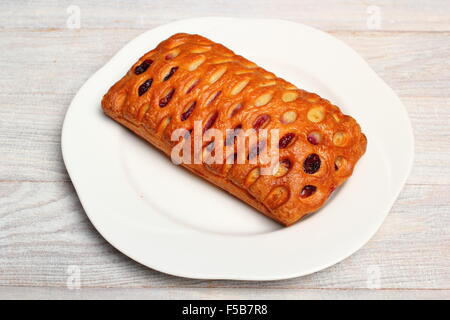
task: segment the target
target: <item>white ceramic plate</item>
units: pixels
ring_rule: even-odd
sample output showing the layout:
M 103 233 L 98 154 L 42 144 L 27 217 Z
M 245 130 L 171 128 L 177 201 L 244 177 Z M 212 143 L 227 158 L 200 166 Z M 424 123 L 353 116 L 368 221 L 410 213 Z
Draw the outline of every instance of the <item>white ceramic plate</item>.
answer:
M 62 136 L 62 147 L 65 164 L 84 208 L 91 221 L 104 238 L 126 255 L 151 268 L 178 276 L 207 279 L 269 280 L 289 278 L 309 274 L 335 264 L 353 253 L 366 243 L 382 223 L 404 183 L 411 167 L 413 155 L 413 137 L 409 119 L 404 107 L 397 96 L 374 72 L 362 58 L 344 43 L 325 33 L 310 27 L 286 21 L 221 18 L 214 17 L 185 20 L 168 24 L 146 32 L 130 42 L 84 84 L 71 103 L 65 119 Z M 102 96 L 116 81 L 120 79 L 137 59 L 167 37 L 177 32 L 198 33 L 226 46 L 301 88 L 318 93 L 341 107 L 344 113 L 352 115 L 361 125 L 368 139 L 368 150 L 356 167 L 353 175 L 319 212 L 288 228 L 283 228 L 233 197 L 174 165 L 159 152 L 121 126 L 102 114 L 100 104 Z

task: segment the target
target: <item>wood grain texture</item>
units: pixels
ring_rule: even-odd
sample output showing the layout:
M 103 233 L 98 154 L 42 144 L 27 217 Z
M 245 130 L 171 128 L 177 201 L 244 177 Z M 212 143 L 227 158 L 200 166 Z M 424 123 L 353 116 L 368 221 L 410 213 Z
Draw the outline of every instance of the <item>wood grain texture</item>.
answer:
M 450 72 L 450 1 L 358 1 L 354 0 L 340 1 L 291 0 L 205 1 L 200 5 L 195 1 L 160 0 L 127 2 L 76 0 L 81 10 L 81 29 L 70 30 L 66 27 L 67 9 L 74 2 L 42 0 L 32 2 L 0 1 L 0 46 L 5 49 L 0 52 L 0 233 L 0 298 L 133 298 L 300 299 L 401 298 L 450 299 Z M 416 142 L 414 167 L 406 185 L 385 222 L 374 238 L 358 252 L 335 266 L 305 277 L 273 282 L 209 281 L 181 278 L 163 274 L 140 265 L 117 251 L 96 232 L 84 213 L 62 162 L 60 140 L 63 118 L 72 98 L 84 82 L 130 40 L 146 30 L 171 21 L 186 18 L 217 15 L 239 17 L 278 18 L 304 23 L 324 30 L 347 43 L 366 59 L 370 65 L 399 95 L 406 107 L 412 121 Z M 81 290 L 66 290 L 67 268 L 72 265 L 79 266 L 81 273 Z M 369 30 L 367 20 L 374 10 L 379 10 L 381 30 Z M 374 269 L 380 276 L 379 288 L 368 289 Z
M 50 288 L 0 287 L 0 296 L 6 300 L 23 299 L 52 299 L 56 300 L 67 299 L 90 299 L 94 300 L 107 299 L 111 300 L 124 299 L 154 299 L 159 300 L 164 299 L 196 299 L 203 300 L 207 299 L 230 300 L 248 299 L 251 300 L 257 299 L 282 300 L 290 299 L 295 300 L 304 300 L 308 299 L 321 300 L 336 299 L 340 300 L 349 299 L 357 300 L 362 299 L 378 300 L 381 299 L 397 299 L 401 300 L 412 299 L 424 299 L 428 300 L 443 299 L 450 300 L 450 290 L 386 290 L 354 289 L 349 290 L 335 289 L 287 289 L 277 290 L 269 289 L 225 288 L 129 288 L 122 289 L 112 288 L 85 288 L 78 290 L 71 290 L 64 288 Z
M 64 116 L 70 101 L 83 83 L 129 40 L 141 33 L 141 30 L 124 30 L 120 31 L 106 30 L 101 32 L 83 29 L 78 31 L 62 30 L 43 32 L 26 31 L 0 32 L 0 46 L 8 48 L 0 56 L 0 67 L 4 72 L 0 80 L 0 97 L 2 105 L 0 109 L 0 138 L 3 143 L 0 160 L 0 180 L 69 181 L 61 159 L 60 134 Z M 449 33 L 385 33 L 383 37 L 378 34 L 359 32 L 333 32 L 334 35 L 346 42 L 363 55 L 375 70 L 401 97 L 410 115 L 416 135 L 416 154 L 414 172 L 410 177 L 409 183 L 422 184 L 445 184 L 450 182 L 450 149 L 442 147 L 449 144 L 448 124 L 450 117 L 450 58 L 450 48 Z M 33 56 L 33 67 L 23 68 Z M 20 70 L 20 85 L 18 85 L 17 70 Z M 64 55 L 59 54 L 64 47 Z
M 81 30 L 57 29 L 53 30 L 0 30 L 0 45 L 9 50 L 3 50 L 0 59 L 0 66 L 2 70 L 0 93 L 15 94 L 58 94 L 73 95 L 90 76 L 101 67 L 124 45 L 145 31 L 140 29 L 102 30 L 79 29 Z M 449 32 L 430 33 L 426 32 L 329 31 L 332 35 L 342 40 L 363 56 L 374 70 L 402 97 L 448 97 L 448 89 L 450 85 L 450 62 L 448 58 L 450 51 Z M 21 79 L 20 86 L 17 82 L 17 73 L 20 69 Z
M 66 11 L 70 5 L 77 5 L 81 10 L 82 18 L 81 22 L 82 28 L 119 29 L 126 28 L 149 29 L 168 22 L 182 19 L 207 16 L 217 16 L 255 18 L 269 18 L 282 19 L 300 22 L 326 30 L 367 30 L 367 20 L 374 10 L 379 10 L 382 30 L 421 31 L 450 31 L 450 13 L 447 0 L 420 0 L 416 1 L 404 0 L 389 1 L 381 0 L 368 0 L 364 1 L 352 0 L 276 0 L 207 0 L 203 1 L 187 0 L 182 1 L 172 0 L 142 0 L 130 2 L 115 0 L 85 1 L 57 0 L 31 1 L 33 2 L 2 1 L 0 5 L 0 27 L 7 28 L 31 28 L 35 29 L 56 28 L 65 28 L 68 15 Z
M 381 288 L 406 289 L 450 289 L 450 283 L 448 245 L 450 237 L 448 226 L 450 222 L 450 202 L 447 196 L 449 186 L 429 185 L 407 185 L 382 227 L 373 239 L 359 251 L 339 264 L 318 273 L 295 279 L 267 282 L 227 281 L 207 281 L 182 278 L 166 275 L 144 267 L 116 251 L 94 230 L 83 210 L 69 182 L 50 183 L 26 182 L 0 183 L 0 221 L 1 225 L 0 246 L 0 265 L 2 269 L 0 275 L 0 285 L 43 286 L 65 286 L 68 277 L 67 268 L 71 265 L 80 266 L 82 287 L 144 287 L 153 288 L 176 287 L 196 287 L 289 288 L 313 289 L 324 288 L 367 288 L 371 270 L 379 269 Z M 433 211 L 428 207 L 433 203 Z
M 65 112 L 74 94 L 22 94 L 18 100 L 18 95 L 0 93 L 0 98 L 2 105 L 0 109 L 0 138 L 2 145 L 0 152 L 0 181 L 68 181 L 69 179 L 63 163 L 60 144 L 61 131 Z M 450 180 L 450 153 L 449 142 L 450 97 L 405 97 L 401 100 L 406 106 L 414 128 L 416 149 L 413 170 L 407 183 L 418 184 L 448 184 Z

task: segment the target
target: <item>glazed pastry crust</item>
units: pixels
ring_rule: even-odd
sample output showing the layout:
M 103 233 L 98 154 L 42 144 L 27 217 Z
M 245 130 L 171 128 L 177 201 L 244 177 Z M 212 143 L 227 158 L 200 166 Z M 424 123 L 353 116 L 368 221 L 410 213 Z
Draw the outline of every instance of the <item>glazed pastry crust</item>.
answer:
M 106 115 L 133 131 L 170 157 L 172 149 L 180 141 L 170 141 L 173 130 L 183 128 L 191 131 L 194 127 L 194 121 L 201 121 L 206 126 L 220 130 L 226 136 L 225 130 L 240 127 L 244 130 L 253 128 L 278 129 L 280 138 L 279 150 L 281 165 L 275 175 L 259 175 L 260 169 L 268 165 L 259 163 L 231 164 L 225 163 L 230 154 L 224 154 L 224 164 L 180 164 L 195 174 L 220 187 L 281 224 L 288 226 L 321 207 L 336 187 L 342 184 L 352 173 L 356 163 L 366 150 L 367 140 L 356 121 L 351 117 L 343 114 L 339 108 L 316 94 L 299 89 L 290 83 L 261 68 L 223 46 L 198 35 L 175 34 L 147 53 L 136 62 L 122 79 L 112 86 L 102 99 L 102 107 Z M 245 146 L 247 156 L 252 148 Z M 207 148 L 209 140 L 202 147 Z M 320 161 L 317 169 L 317 157 Z

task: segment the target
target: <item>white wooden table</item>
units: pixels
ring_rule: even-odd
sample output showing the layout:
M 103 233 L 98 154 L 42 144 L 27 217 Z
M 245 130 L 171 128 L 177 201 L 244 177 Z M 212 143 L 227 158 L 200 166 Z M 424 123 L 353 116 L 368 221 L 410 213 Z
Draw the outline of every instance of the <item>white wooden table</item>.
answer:
M 280 0 L 188 1 L 165 0 L 124 2 L 111 0 L 95 1 L 10 1 L 0 1 L 0 298 L 254 298 L 293 299 L 316 298 L 450 298 L 450 2 L 446 0 L 396 1 L 315 1 Z M 131 39 L 148 29 L 178 19 L 210 15 L 277 18 L 301 22 L 322 29 L 343 40 L 361 54 L 375 70 L 400 96 L 407 108 L 413 124 L 416 141 L 415 164 L 407 183 L 382 227 L 371 241 L 355 254 L 335 266 L 305 277 L 273 282 L 207 281 L 180 278 L 163 274 L 140 265 L 118 252 L 97 233 L 85 215 L 63 164 L 60 147 L 60 135 L 64 115 L 71 100 L 84 81 Z M 82 288 L 77 290 L 77 278 Z

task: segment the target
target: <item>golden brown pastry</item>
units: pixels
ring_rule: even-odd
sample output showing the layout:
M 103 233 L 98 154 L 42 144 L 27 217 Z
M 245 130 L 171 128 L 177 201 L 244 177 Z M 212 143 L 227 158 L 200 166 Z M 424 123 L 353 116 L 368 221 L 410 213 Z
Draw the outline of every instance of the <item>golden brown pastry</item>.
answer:
M 261 168 L 268 168 L 269 164 L 258 163 L 231 164 L 225 162 L 231 155 L 224 151 L 224 163 L 181 164 L 186 168 L 205 179 L 222 188 L 266 215 L 284 225 L 290 225 L 306 215 L 319 209 L 334 190 L 350 176 L 357 161 L 364 154 L 366 147 L 366 138 L 353 118 L 341 113 L 338 107 L 317 95 L 297 88 L 290 83 L 261 68 L 223 46 L 198 35 L 175 34 L 139 59 L 122 79 L 113 86 L 103 98 L 102 106 L 105 113 L 149 142 L 169 156 L 173 148 L 180 141 L 171 141 L 171 134 L 177 129 L 183 128 L 190 131 L 194 128 L 194 121 L 203 121 L 203 131 L 212 128 L 220 130 L 226 138 L 220 146 L 236 144 L 236 139 L 227 137 L 226 129 L 268 129 L 277 129 L 279 161 L 270 175 L 261 175 Z M 255 154 L 255 146 L 245 146 L 248 161 Z M 256 156 L 263 147 L 269 148 L 268 139 L 256 147 Z M 209 150 L 214 141 L 205 140 L 200 147 Z M 185 137 L 185 143 L 193 143 L 189 137 Z

